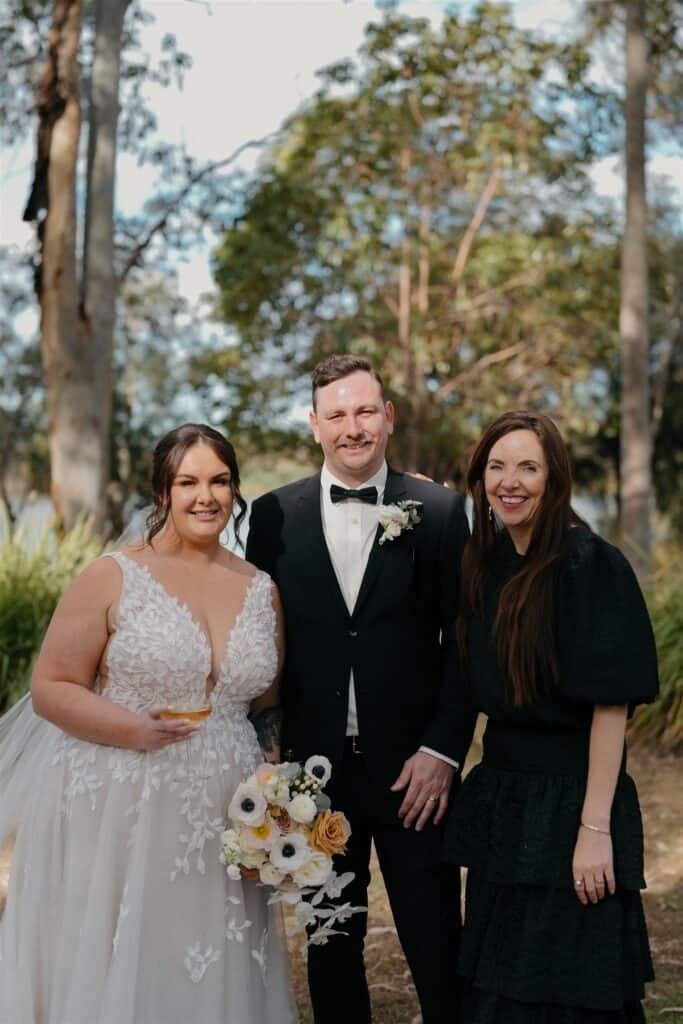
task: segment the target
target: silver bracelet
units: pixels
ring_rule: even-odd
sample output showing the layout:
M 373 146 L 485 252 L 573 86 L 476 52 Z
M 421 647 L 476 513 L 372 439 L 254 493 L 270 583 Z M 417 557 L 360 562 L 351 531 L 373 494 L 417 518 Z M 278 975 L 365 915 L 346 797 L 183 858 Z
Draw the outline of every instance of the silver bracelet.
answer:
M 604 829 L 593 825 L 587 824 L 582 821 L 580 823 L 581 827 L 594 832 L 606 835 L 611 835 L 611 829 Z

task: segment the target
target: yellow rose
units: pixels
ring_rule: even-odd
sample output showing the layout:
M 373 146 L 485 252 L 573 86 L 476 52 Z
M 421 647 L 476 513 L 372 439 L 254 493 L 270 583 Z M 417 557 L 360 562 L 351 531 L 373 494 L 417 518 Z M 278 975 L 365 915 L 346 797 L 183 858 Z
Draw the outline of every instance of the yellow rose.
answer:
M 325 811 L 319 814 L 313 825 L 310 838 L 310 845 L 321 852 L 331 856 L 345 852 L 347 842 L 351 832 L 349 824 L 344 815 L 338 812 Z

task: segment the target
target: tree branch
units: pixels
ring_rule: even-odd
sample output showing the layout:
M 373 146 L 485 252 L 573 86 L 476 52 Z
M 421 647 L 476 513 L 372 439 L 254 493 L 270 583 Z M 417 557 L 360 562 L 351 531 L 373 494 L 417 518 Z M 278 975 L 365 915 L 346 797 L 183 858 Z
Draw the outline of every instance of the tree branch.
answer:
M 164 211 L 151 226 L 128 258 L 119 277 L 119 287 L 123 284 L 128 274 L 140 261 L 142 256 L 156 235 L 163 230 L 171 216 L 179 207 L 195 185 L 214 172 L 227 166 L 233 162 L 247 149 L 263 146 L 277 136 L 278 132 L 274 132 L 257 140 L 250 140 L 242 144 L 229 156 L 220 160 L 211 162 L 191 175 L 187 182 L 174 198 L 168 204 Z
M 472 310 L 484 307 L 491 303 L 490 308 L 485 308 L 483 313 L 488 314 L 501 307 L 500 301 L 496 301 L 504 293 L 522 287 L 540 283 L 536 279 L 533 273 L 515 275 L 494 289 L 487 289 L 463 301 L 462 308 L 443 313 L 425 324 L 425 329 L 429 331 L 458 323 L 464 321 Z M 430 294 L 450 292 L 450 287 L 436 286 L 429 288 Z
M 471 378 L 481 373 L 490 366 L 509 360 L 520 354 L 528 347 L 528 342 L 521 342 L 484 356 L 477 360 L 466 369 L 442 385 L 435 395 L 435 401 L 440 404 L 451 393 L 462 384 Z
M 457 288 L 463 274 L 475 236 L 483 221 L 489 206 L 500 184 L 501 176 L 499 169 L 495 167 L 489 177 L 470 222 L 466 229 L 459 245 L 451 276 L 451 282 Z

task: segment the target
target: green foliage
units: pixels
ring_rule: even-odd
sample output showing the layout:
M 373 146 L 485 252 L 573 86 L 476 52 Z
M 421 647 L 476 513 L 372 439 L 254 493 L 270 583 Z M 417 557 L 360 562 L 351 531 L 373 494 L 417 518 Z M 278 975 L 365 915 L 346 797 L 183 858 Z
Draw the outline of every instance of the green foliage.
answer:
M 506 7 L 482 2 L 466 18 L 451 10 L 439 26 L 390 8 L 381 22 L 369 26 L 357 61 L 344 61 L 320 72 L 321 86 L 313 100 L 284 126 L 283 137 L 246 187 L 242 212 L 232 221 L 215 256 L 215 276 L 220 289 L 219 312 L 240 339 L 241 394 L 264 394 L 258 412 L 274 421 L 297 399 L 304 375 L 321 356 L 333 350 L 363 352 L 380 365 L 399 414 L 392 460 L 408 469 L 417 467 L 440 479 L 461 478 L 469 447 L 487 421 L 506 408 L 532 405 L 549 410 L 572 434 L 595 437 L 604 421 L 604 400 L 616 348 L 617 232 L 593 199 L 584 166 L 611 149 L 618 112 L 610 93 L 597 94 L 587 80 L 588 53 L 575 43 L 556 44 L 516 27 Z M 217 380 L 235 379 L 233 348 L 198 358 L 198 377 L 205 376 L 207 396 Z M 236 397 L 225 421 L 230 430 L 243 430 L 246 404 Z
M 20 529 L 12 533 L 4 507 L 0 506 L 0 612 L 0 711 L 4 711 L 27 690 L 33 663 L 48 624 L 61 594 L 85 565 L 102 553 L 102 544 L 94 538 L 88 524 L 81 523 L 61 539 L 56 537 L 51 527 L 47 527 L 35 545 L 29 543 Z
M 683 552 L 679 547 L 659 552 L 660 568 L 651 592 L 649 604 L 657 646 L 660 677 L 660 695 L 655 703 L 639 708 L 629 728 L 629 737 L 635 741 L 654 745 L 662 752 L 683 753 Z

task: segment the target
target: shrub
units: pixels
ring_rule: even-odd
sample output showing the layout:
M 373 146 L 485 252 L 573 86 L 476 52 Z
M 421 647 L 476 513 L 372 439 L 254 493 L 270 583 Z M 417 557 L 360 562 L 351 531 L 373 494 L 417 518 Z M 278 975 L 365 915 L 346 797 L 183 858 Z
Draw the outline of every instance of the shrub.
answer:
M 683 551 L 669 548 L 660 552 L 658 560 L 660 564 L 648 602 L 657 644 L 660 679 L 660 695 L 653 704 L 641 707 L 634 717 L 629 730 L 630 739 L 656 746 L 659 751 L 667 753 L 683 753 Z
M 33 543 L 21 530 L 11 532 L 4 507 L 0 506 L 0 626 L 0 712 L 10 707 L 27 689 L 33 664 L 49 621 L 61 594 L 83 567 L 102 552 L 103 546 L 93 535 L 89 526 L 83 522 L 60 539 L 53 530 L 49 525 Z

